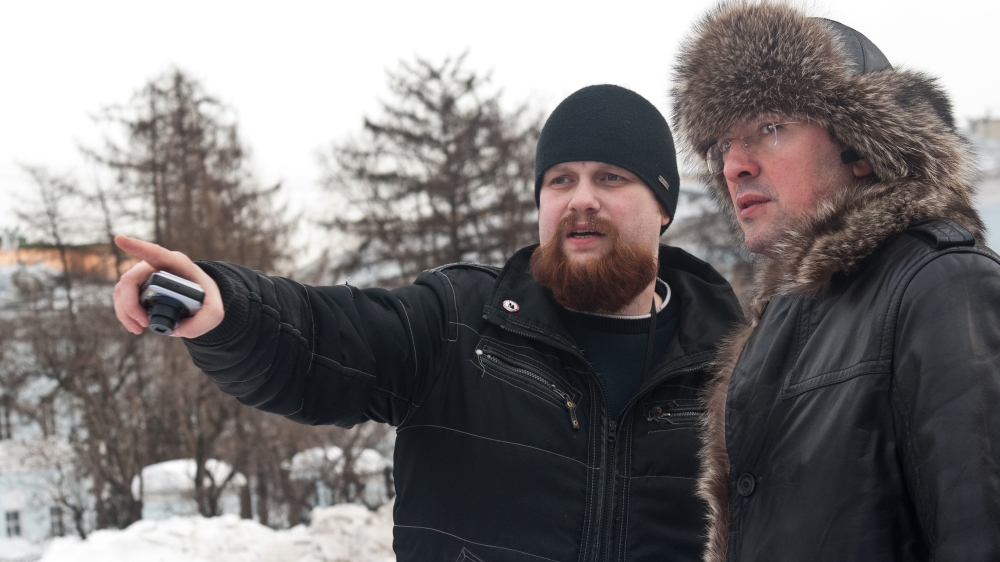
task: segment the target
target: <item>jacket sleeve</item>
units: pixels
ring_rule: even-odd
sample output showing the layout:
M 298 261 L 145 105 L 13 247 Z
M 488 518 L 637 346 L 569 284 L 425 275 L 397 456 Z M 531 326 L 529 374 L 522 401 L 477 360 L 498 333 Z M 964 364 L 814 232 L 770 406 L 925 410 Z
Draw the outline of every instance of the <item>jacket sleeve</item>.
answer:
M 923 266 L 906 286 L 900 304 L 896 334 L 893 385 L 891 391 L 903 467 L 920 526 L 926 540 L 930 560 L 975 562 L 1000 560 L 1000 266 L 992 258 L 971 251 L 943 254 Z
M 185 342 L 194 362 L 225 392 L 245 404 L 307 424 L 334 424 L 346 427 L 369 420 L 399 425 L 408 414 L 414 394 L 425 381 L 445 344 L 441 294 L 429 285 L 418 282 L 392 291 L 347 286 L 309 287 L 284 278 L 272 277 L 235 265 L 218 262 L 197 263 L 219 284 L 226 313 L 222 324 L 203 336 Z

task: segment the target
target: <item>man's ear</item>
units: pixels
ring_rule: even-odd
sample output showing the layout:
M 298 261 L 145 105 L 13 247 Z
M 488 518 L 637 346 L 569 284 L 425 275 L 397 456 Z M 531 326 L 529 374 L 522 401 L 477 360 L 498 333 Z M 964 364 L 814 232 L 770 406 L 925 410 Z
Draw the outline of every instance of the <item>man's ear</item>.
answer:
M 671 217 L 661 211 L 661 227 L 664 227 L 668 225 L 671 221 Z
M 873 166 L 865 159 L 860 159 L 850 164 L 853 172 L 856 178 L 863 178 L 873 174 Z

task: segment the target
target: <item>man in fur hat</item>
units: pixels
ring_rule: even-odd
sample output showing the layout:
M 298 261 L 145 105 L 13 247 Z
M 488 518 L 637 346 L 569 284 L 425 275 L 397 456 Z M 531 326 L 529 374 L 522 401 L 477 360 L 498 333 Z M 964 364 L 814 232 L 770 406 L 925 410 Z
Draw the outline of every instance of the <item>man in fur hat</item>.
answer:
M 145 260 L 123 276 L 116 288 L 115 307 L 122 325 L 138 335 L 149 322 L 137 301 L 139 286 L 154 269 L 166 269 L 206 286 L 204 310 L 177 326 L 194 360 L 220 388 L 242 402 L 304 423 L 349 426 L 371 420 L 396 425 L 394 547 L 398 561 L 695 561 L 701 556 L 705 506 L 695 495 L 701 390 L 710 375 L 710 362 L 721 337 L 743 318 L 730 285 L 711 267 L 683 251 L 658 244 L 677 206 L 679 181 L 672 137 L 665 119 L 650 102 L 628 89 L 606 85 L 583 88 L 563 101 L 545 122 L 535 154 L 540 243 L 518 251 L 503 268 L 461 262 L 424 272 L 412 284 L 391 291 L 347 286 L 309 287 L 227 263 L 191 261 L 184 255 L 133 239 L 120 239 L 120 247 Z
M 1000 560 L 1000 266 L 997 255 L 983 245 L 983 226 L 972 205 L 974 166 L 965 140 L 957 133 L 948 98 L 933 79 L 921 73 L 893 68 L 873 43 L 853 29 L 829 20 L 810 18 L 789 6 L 767 2 L 735 2 L 720 5 L 706 16 L 682 46 L 673 93 L 675 127 L 692 153 L 699 156 L 715 193 L 751 252 L 759 255 L 758 291 L 748 313 L 748 325 L 730 336 L 710 389 L 700 491 L 711 507 L 707 561 Z

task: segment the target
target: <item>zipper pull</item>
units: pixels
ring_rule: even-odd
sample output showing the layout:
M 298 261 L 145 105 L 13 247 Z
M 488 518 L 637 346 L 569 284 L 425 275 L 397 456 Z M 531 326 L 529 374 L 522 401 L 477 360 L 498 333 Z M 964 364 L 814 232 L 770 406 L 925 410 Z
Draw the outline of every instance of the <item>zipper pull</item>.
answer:
M 617 438 L 616 431 L 617 425 L 616 421 L 613 420 L 609 422 L 609 429 L 608 438 L 607 438 L 609 442 L 615 442 Z
M 564 400 L 569 412 L 571 422 L 574 430 L 578 430 L 580 426 L 576 412 L 577 406 L 573 401 L 571 396 L 561 390 L 553 383 L 550 387 Z

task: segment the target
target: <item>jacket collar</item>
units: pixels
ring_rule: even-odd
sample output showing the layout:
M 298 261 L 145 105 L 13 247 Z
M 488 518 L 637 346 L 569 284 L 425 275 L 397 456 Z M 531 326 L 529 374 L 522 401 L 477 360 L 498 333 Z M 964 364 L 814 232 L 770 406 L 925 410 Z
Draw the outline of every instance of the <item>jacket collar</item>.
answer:
M 972 187 L 968 183 L 957 178 L 905 178 L 892 181 L 878 181 L 845 190 L 821 205 L 812 216 L 784 236 L 778 247 L 778 259 L 763 259 L 757 275 L 757 294 L 751 308 L 758 309 L 766 302 L 778 295 L 789 294 L 816 296 L 825 291 L 836 273 L 850 274 L 858 270 L 867 258 L 891 238 L 918 223 L 934 218 L 948 218 L 957 222 L 972 233 L 978 243 L 983 244 L 983 225 L 971 202 Z
M 661 245 L 659 252 L 659 277 L 669 284 L 679 304 L 678 330 L 657 370 L 667 364 L 678 364 L 693 356 L 711 356 L 719 340 L 735 325 L 743 320 L 739 303 L 728 282 L 709 265 L 678 248 Z M 533 245 L 521 249 L 509 259 L 494 284 L 490 298 L 484 308 L 484 318 L 505 329 L 533 337 L 554 346 L 580 353 L 572 336 L 560 320 L 559 307 L 549 292 L 535 281 L 529 270 L 530 256 L 539 245 Z M 509 304 L 505 306 L 507 300 L 516 304 L 516 311 Z

